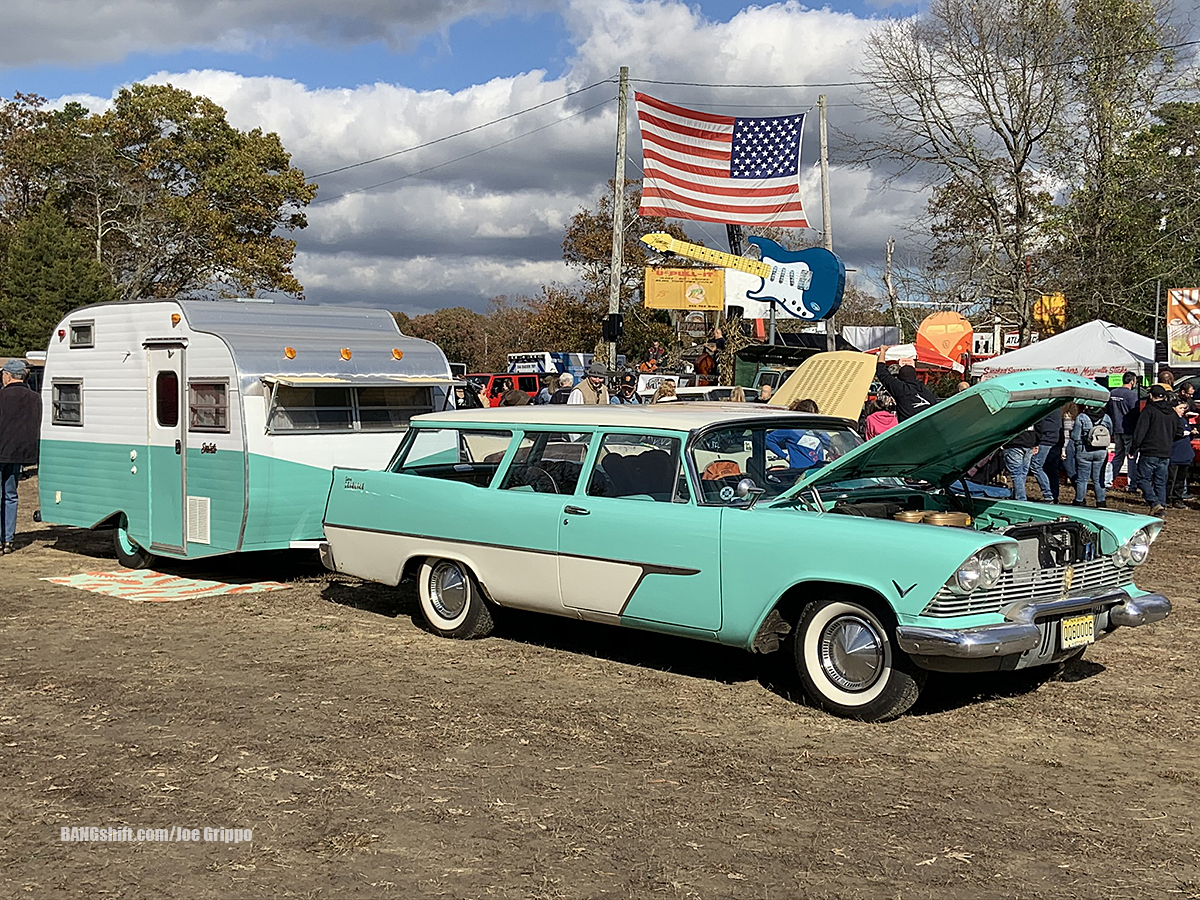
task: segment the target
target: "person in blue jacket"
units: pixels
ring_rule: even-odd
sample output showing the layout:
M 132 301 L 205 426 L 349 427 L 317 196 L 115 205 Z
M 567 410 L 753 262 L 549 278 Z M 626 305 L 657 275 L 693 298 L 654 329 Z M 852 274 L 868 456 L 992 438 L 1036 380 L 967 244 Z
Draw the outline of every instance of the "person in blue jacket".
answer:
M 1111 418 L 1103 408 L 1081 408 L 1072 429 L 1071 439 L 1075 446 L 1076 473 L 1074 506 L 1086 506 L 1087 487 L 1090 481 L 1094 487 L 1097 508 L 1106 508 L 1106 495 L 1104 474 L 1107 462 L 1109 441 L 1099 438 L 1098 426 L 1107 429 L 1110 438 L 1113 426 Z

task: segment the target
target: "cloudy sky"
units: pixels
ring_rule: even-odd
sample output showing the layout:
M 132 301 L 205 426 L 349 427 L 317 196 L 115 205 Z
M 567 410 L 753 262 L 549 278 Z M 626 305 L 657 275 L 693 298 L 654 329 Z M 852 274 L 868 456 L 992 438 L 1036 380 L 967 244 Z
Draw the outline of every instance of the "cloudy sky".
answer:
M 58 104 L 74 99 L 97 111 L 123 86 L 136 81 L 171 84 L 215 99 L 238 128 L 261 127 L 279 133 L 295 164 L 320 185 L 301 233 L 295 269 L 311 302 L 356 303 L 418 313 L 453 304 L 483 308 L 491 296 L 533 294 L 541 284 L 571 279 L 561 260 L 561 240 L 572 213 L 596 202 L 614 170 L 617 72 L 627 64 L 633 88 L 685 106 L 728 114 L 770 115 L 814 109 L 804 131 L 801 192 L 812 223 L 821 223 L 815 105 L 820 92 L 829 96 L 831 128 L 853 135 L 858 114 L 853 72 L 866 34 L 882 16 L 911 15 L 916 5 L 885 0 L 834 0 L 817 10 L 793 1 L 746 7 L 734 0 L 437 0 L 363 0 L 342 4 L 305 0 L 17 0 L 7 5 L 0 41 L 0 96 L 35 92 Z M 877 173 L 846 166 L 841 136 L 830 137 L 835 251 L 864 274 L 878 267 L 889 234 L 903 243 L 905 226 L 924 202 L 921 192 L 883 185 Z M 631 96 L 628 177 L 640 177 L 640 145 Z M 689 232 L 724 250 L 724 228 L 692 223 Z M 487 126 L 419 149 L 411 149 L 477 126 Z

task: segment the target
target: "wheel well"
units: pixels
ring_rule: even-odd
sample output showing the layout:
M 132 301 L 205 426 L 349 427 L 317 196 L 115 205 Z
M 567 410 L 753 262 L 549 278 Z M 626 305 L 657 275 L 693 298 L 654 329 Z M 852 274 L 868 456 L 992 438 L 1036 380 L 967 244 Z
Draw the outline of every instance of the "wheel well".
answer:
M 774 607 L 787 622 L 793 625 L 797 622 L 803 607 L 812 602 L 830 599 L 845 599 L 862 604 L 881 617 L 881 621 L 893 628 L 898 624 L 895 614 L 891 607 L 878 592 L 868 587 L 835 582 L 811 581 L 794 585 L 784 593 Z
M 410 579 L 415 581 L 419 573 L 420 568 L 426 558 L 422 556 L 412 556 L 405 562 L 400 574 L 399 582 L 402 583 Z
M 118 511 L 111 514 L 105 518 L 95 523 L 92 527 L 93 529 L 114 528 L 119 527 L 121 520 L 126 517 L 123 511 Z

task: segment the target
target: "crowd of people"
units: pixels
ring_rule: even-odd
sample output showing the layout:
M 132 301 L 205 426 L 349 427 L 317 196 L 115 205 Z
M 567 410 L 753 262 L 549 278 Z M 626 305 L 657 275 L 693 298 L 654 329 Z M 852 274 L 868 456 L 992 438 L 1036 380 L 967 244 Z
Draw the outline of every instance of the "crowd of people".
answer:
M 1060 503 L 1063 482 L 1073 487 L 1072 504 L 1086 506 L 1089 490 L 1097 507 L 1107 507 L 1108 491 L 1115 489 L 1142 495 L 1152 514 L 1161 515 L 1170 507 L 1181 508 L 1189 498 L 1188 477 L 1193 461 L 1192 420 L 1197 410 L 1193 387 L 1188 383 L 1175 391 L 1173 373 L 1164 366 L 1143 402 L 1138 391 L 1138 375 L 1127 372 L 1121 385 L 1112 389 L 1106 403 L 1091 405 L 1066 404 L 1009 441 L 999 452 L 972 471 L 984 482 L 1002 471 L 1006 474 L 1015 500 L 1030 500 L 1026 490 L 1029 476 L 1034 477 L 1042 501 Z M 490 404 L 479 401 L 477 405 L 574 404 L 659 404 L 679 401 L 675 381 L 663 378 L 649 400 L 639 396 L 637 372 L 612 373 L 601 360 L 593 360 L 578 384 L 570 373 L 547 375 L 536 398 L 514 387 L 511 379 L 502 379 Z M 894 372 L 883 359 L 888 347 L 879 350 L 876 378 L 880 389 L 866 404 L 859 422 L 861 436 L 868 441 L 936 404 L 939 398 L 918 375 L 913 359 L 901 359 Z M 756 395 L 748 397 L 744 388 L 733 388 L 729 401 L 767 403 L 772 396 L 773 386 L 764 383 Z M 799 460 L 796 448 L 781 448 L 781 454 Z M 959 392 L 971 386 L 965 380 L 956 388 Z

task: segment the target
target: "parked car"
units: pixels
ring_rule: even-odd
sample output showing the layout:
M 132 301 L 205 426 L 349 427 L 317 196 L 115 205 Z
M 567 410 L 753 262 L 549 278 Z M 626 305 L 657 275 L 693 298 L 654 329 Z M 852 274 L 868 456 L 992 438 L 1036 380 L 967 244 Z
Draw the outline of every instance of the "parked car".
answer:
M 337 469 L 326 512 L 323 560 L 330 569 L 391 585 L 414 575 L 424 621 L 438 635 L 469 639 L 490 633 L 496 608 L 513 607 L 712 641 L 760 653 L 784 653 L 813 702 L 835 714 L 866 720 L 894 718 L 915 703 L 928 671 L 1024 670 L 1036 682 L 1119 627 L 1164 619 L 1171 607 L 1166 597 L 1137 589 L 1132 579 L 1163 523 L 1159 519 L 1123 512 L 971 497 L 958 485 L 969 467 L 1063 402 L 1105 400 L 1107 391 L 1075 375 L 1046 371 L 991 378 L 863 444 L 849 421 L 742 404 L 682 403 L 654 406 L 544 406 L 418 416 L 386 471 Z
M 512 382 L 516 388 L 528 394 L 531 398 L 535 398 L 539 392 L 541 386 L 540 381 L 542 376 L 534 374 L 494 373 L 467 374 L 466 380 L 476 385 L 479 389 L 481 397 L 485 403 L 494 406 L 498 404 L 499 398 L 503 391 L 501 386 L 506 379 Z

